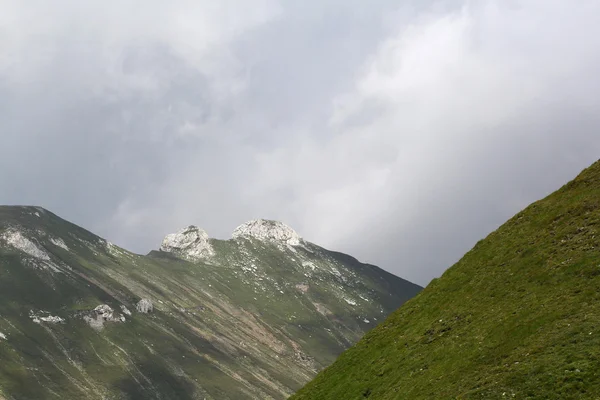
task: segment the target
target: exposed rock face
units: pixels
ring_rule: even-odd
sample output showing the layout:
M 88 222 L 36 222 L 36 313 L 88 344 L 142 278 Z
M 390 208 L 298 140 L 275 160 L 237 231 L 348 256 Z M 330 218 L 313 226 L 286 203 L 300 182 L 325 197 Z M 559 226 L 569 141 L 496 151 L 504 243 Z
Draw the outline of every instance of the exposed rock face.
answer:
M 93 311 L 91 315 L 84 316 L 84 320 L 93 328 L 100 331 L 103 327 L 105 322 L 125 322 L 125 317 L 121 315 L 122 316 L 116 316 L 112 308 L 105 304 L 103 304 L 96 307 Z
M 167 235 L 164 239 L 160 248 L 161 251 L 170 252 L 191 260 L 196 260 L 209 257 L 214 255 L 214 250 L 210 244 L 208 234 L 203 230 L 195 226 L 189 226 L 176 233 Z
M 46 252 L 41 249 L 34 243 L 22 234 L 20 231 L 12 229 L 4 233 L 1 237 L 6 242 L 13 247 L 22 251 L 32 257 L 42 260 L 50 260 L 50 258 Z
M 302 242 L 302 238 L 293 229 L 279 221 L 266 220 L 262 219 L 249 221 L 237 227 L 232 234 L 233 239 L 244 237 L 254 238 L 259 240 L 276 242 L 293 246 L 299 246 Z
M 34 322 L 39 324 L 43 322 L 52 323 L 52 324 L 63 323 L 64 319 L 58 316 L 54 316 L 50 315 L 51 314 L 46 311 L 40 311 L 36 313 L 32 310 L 30 310 L 29 315 L 30 319 Z
M 138 312 L 144 313 L 148 313 L 153 311 L 153 306 L 152 302 L 148 299 L 142 299 L 137 303 L 136 308 Z
M 104 304 L 97 306 L 94 310 L 97 314 L 97 315 L 101 317 L 105 320 L 112 319 L 113 317 L 113 311 L 111 307 L 105 304 Z
M 69 251 L 69 249 L 63 239 L 59 238 L 50 238 L 50 242 L 59 247 L 67 251 Z

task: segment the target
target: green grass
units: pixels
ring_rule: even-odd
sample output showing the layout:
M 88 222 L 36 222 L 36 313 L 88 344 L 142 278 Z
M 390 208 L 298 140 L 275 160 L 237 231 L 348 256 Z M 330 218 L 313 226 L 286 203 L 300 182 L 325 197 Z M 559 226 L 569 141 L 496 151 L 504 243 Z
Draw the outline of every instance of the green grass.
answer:
M 457 263 L 368 334 L 294 396 L 292 400 L 325 399 L 577 399 L 600 399 L 600 162 L 597 162 L 555 193 L 531 205 L 481 241 Z

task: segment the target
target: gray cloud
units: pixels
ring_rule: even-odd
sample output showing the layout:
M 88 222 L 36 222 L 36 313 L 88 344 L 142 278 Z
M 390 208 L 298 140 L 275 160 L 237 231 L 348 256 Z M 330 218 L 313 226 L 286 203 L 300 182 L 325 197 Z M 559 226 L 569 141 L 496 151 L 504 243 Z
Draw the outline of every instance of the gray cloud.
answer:
M 76 2 L 64 0 L 50 4 L 4 1 L 0 24 L 0 179 L 1 203 L 41 205 L 126 247 L 143 253 L 157 246 L 163 235 L 190 223 L 202 225 L 212 236 L 224 238 L 240 223 L 256 216 L 284 220 L 309 240 L 353 255 L 422 284 L 439 275 L 480 239 L 525 205 L 553 191 L 600 156 L 599 105 L 600 32 L 594 17 L 600 12 L 598 1 L 583 0 L 575 7 L 559 0 L 468 1 L 394 2 L 389 0 L 302 2 L 267 0 L 246 1 L 104 2 Z

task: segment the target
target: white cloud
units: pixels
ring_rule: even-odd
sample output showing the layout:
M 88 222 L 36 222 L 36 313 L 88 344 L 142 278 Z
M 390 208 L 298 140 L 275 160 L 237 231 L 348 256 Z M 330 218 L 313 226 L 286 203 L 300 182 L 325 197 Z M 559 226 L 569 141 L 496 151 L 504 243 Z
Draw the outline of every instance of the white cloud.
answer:
M 600 11 L 600 2 L 586 1 L 575 7 L 562 1 L 467 2 L 459 9 L 423 12 L 382 42 L 366 63 L 352 90 L 335 97 L 327 135 L 301 139 L 260 158 L 261 167 L 254 180 L 266 182 L 259 192 L 288 185 L 298 195 L 292 205 L 284 197 L 275 208 L 287 209 L 290 217 L 302 226 L 297 228 L 316 241 L 350 251 L 354 248 L 366 258 L 376 260 L 395 241 L 404 241 L 387 260 L 387 266 L 396 259 L 403 274 L 419 279 L 436 275 L 490 229 L 523 206 L 559 185 L 597 157 L 600 147 L 593 132 L 599 128 L 597 119 L 586 121 L 593 125 L 576 132 L 560 127 L 573 111 L 584 114 L 600 109 L 595 90 L 580 90 L 585 87 L 599 87 L 596 72 L 600 64 L 600 37 L 594 18 Z M 579 151 L 582 159 L 567 166 L 553 179 L 531 176 L 526 170 L 542 170 L 571 156 Z M 423 254 L 423 242 L 430 241 L 442 257 Z M 522 169 L 524 175 L 505 176 L 519 172 L 514 165 Z M 581 152 L 584 142 L 591 146 Z M 420 247 L 414 255 L 410 247 Z
M 95 95 L 126 95 L 133 91 L 141 91 L 144 95 L 153 94 L 160 96 L 175 72 L 155 58 L 168 56 L 175 57 L 186 66 L 209 78 L 216 98 L 229 97 L 243 87 L 242 72 L 243 67 L 232 52 L 229 44 L 247 32 L 277 17 L 281 7 L 273 0 L 255 0 L 243 2 L 229 0 L 217 2 L 180 0 L 167 2 L 129 0 L 116 2 L 59 0 L 54 2 L 38 1 L 30 2 L 2 1 L 3 12 L 0 18 L 0 40 L 3 50 L 0 60 L 0 76 L 17 84 L 39 84 L 39 79 L 49 79 L 48 70 L 58 74 L 68 72 L 82 91 L 92 90 Z M 165 52 L 156 54 L 158 49 Z
M 523 206 L 554 189 L 598 157 L 600 34 L 596 21 L 600 6 L 596 0 L 582 0 L 575 6 L 561 0 L 499 0 L 410 2 L 400 7 L 392 0 L 301 2 L 267 0 L 106 2 L 92 1 L 21 2 L 0 0 L 0 139 L 8 156 L 0 158 L 0 182 L 5 202 L 41 204 L 123 245 L 142 252 L 158 245 L 162 236 L 189 224 L 199 224 L 215 237 L 228 237 L 232 229 L 244 221 L 260 217 L 284 220 L 309 240 L 350 253 L 422 283 L 443 270 L 477 240 Z

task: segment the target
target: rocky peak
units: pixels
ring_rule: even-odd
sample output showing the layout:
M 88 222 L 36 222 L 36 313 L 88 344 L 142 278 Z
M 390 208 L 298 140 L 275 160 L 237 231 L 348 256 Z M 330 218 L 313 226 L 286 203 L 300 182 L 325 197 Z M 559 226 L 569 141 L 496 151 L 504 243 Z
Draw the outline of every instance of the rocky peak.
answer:
M 214 250 L 210 244 L 208 234 L 203 230 L 195 226 L 189 226 L 176 233 L 170 234 L 165 237 L 160 248 L 161 251 L 173 253 L 188 259 L 196 260 L 212 256 L 214 255 Z
M 293 246 L 297 246 L 301 244 L 302 238 L 290 227 L 281 222 L 270 220 L 258 219 L 256 220 L 249 221 L 237 227 L 232 234 L 232 238 L 235 239 L 241 237 L 250 237 L 260 240 L 281 243 Z

